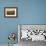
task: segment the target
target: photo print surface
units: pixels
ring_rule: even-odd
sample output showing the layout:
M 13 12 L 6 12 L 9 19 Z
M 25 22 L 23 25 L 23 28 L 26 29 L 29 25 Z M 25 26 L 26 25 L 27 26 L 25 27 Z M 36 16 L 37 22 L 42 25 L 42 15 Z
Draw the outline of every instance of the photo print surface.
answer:
M 20 38 L 22 41 L 22 39 L 35 41 L 46 41 L 46 25 L 28 25 L 24 24 L 26 25 L 22 25 L 18 26 L 20 27 Z

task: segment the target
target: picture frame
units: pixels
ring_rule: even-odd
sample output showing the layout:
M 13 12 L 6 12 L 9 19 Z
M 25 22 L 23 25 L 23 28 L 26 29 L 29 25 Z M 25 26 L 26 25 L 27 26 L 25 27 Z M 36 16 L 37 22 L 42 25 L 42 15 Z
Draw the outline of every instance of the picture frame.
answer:
M 31 40 L 31 41 L 46 41 L 46 24 L 18 24 L 18 40 L 20 43 L 22 40 Z M 22 36 L 22 31 L 24 30 L 24 31 L 27 31 L 28 30 L 28 33 L 29 33 L 28 35 L 27 34 Z M 23 36 L 28 36 L 27 38 L 24 38 Z M 36 31 L 35 33 L 34 31 Z M 31 32 L 33 32 L 32 34 Z M 24 34 L 24 32 L 23 33 Z M 29 35 L 29 34 L 31 34 Z M 30 31 L 31 31 L 31 32 Z M 39 33 L 38 33 L 39 32 Z M 35 36 L 34 36 L 35 35 Z M 38 36 L 39 35 L 39 36 Z M 30 37 L 29 37 L 30 36 Z M 33 37 L 32 37 L 33 36 Z M 31 37 L 32 37 L 32 38 Z M 39 38 L 38 37 L 39 37 Z M 21 39 L 22 38 L 22 39 Z
M 4 17 L 12 18 L 16 18 L 18 15 L 18 8 L 16 7 L 5 7 L 4 10 Z

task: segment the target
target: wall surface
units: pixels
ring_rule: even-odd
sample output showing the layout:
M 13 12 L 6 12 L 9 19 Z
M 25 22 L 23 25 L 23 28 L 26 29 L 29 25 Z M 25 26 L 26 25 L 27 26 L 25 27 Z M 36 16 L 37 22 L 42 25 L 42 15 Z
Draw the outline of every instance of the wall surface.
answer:
M 7 38 L 9 33 L 12 32 L 16 32 L 16 35 L 18 31 L 17 28 L 17 24 L 46 24 L 46 0 L 0 0 L 0 44 L 7 44 L 8 43 L 8 39 Z M 18 7 L 18 17 L 16 18 L 4 18 L 4 7 Z M 16 44 L 18 42 L 16 38 Z

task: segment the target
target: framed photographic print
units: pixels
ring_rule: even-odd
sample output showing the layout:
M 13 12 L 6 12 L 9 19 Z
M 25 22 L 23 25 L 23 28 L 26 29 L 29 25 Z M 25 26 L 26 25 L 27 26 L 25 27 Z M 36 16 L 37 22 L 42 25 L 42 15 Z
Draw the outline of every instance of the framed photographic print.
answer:
M 18 41 L 20 42 L 21 40 L 25 40 L 38 41 L 46 41 L 46 24 L 19 24 L 18 27 Z
M 4 16 L 7 17 L 13 18 L 18 16 L 18 8 L 16 7 L 5 7 L 4 10 Z

